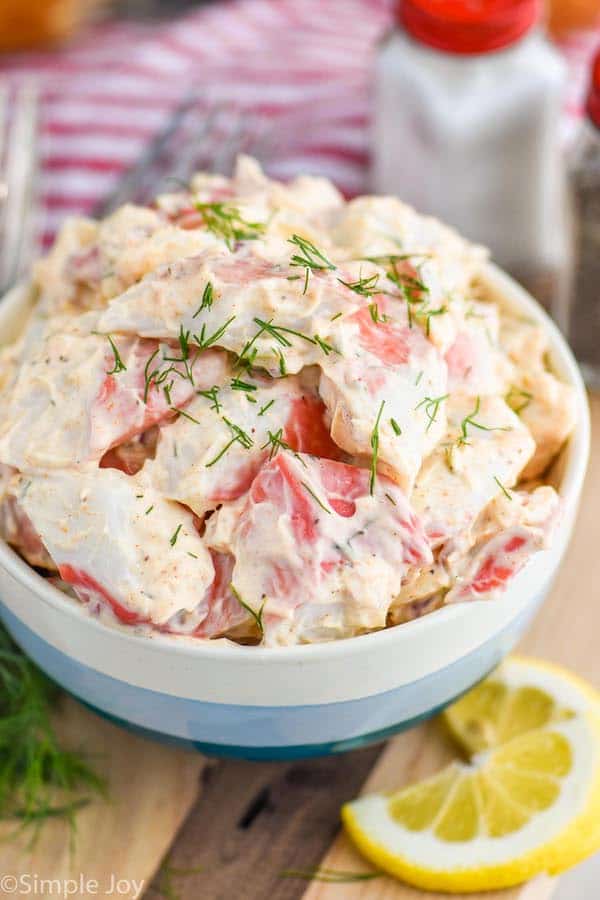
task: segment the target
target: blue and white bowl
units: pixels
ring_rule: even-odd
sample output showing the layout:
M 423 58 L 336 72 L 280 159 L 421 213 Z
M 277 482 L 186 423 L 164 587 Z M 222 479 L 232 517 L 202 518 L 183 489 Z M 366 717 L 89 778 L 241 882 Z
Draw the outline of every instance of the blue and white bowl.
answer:
M 558 330 L 529 295 L 491 264 L 485 274 L 489 298 L 539 321 L 550 336 L 552 365 L 560 377 L 576 389 L 579 408 L 578 426 L 557 467 L 557 484 L 564 503 L 561 525 L 552 549 L 537 555 L 513 581 L 501 599 L 451 606 L 409 623 L 380 632 L 331 643 L 283 648 L 244 647 L 221 642 L 199 642 L 159 635 L 140 636 L 125 627 L 108 627 L 90 616 L 86 610 L 41 577 L 4 544 L 0 543 L 0 616 L 16 640 L 36 663 L 76 698 L 122 725 L 214 754 L 259 759 L 287 759 L 342 752 L 386 737 L 432 715 L 486 675 L 514 646 L 542 602 L 559 567 L 571 533 L 589 454 L 589 416 L 585 391 L 575 361 Z M 0 309 L 0 342 L 13 339 L 31 302 L 25 289 L 6 297 Z

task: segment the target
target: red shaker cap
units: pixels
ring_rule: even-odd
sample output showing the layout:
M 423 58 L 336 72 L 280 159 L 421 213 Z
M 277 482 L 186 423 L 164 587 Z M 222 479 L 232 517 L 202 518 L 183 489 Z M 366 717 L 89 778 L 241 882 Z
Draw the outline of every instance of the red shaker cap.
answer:
M 590 83 L 589 85 L 586 104 L 586 112 L 591 121 L 600 129 L 600 46 L 593 59 L 591 71 Z
M 540 15 L 540 0 L 399 0 L 397 10 L 399 21 L 416 40 L 441 50 L 457 54 L 478 54 L 500 49 L 514 43 L 535 25 Z

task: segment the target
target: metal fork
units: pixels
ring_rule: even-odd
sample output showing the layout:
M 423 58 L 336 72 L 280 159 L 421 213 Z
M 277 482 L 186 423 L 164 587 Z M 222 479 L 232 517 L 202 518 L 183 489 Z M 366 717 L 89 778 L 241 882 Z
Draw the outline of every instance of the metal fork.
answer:
M 237 154 L 244 152 L 251 153 L 260 159 L 267 145 L 268 137 L 264 121 L 246 114 L 233 104 L 225 102 L 207 103 L 200 93 L 192 90 L 174 110 L 163 128 L 159 131 L 133 166 L 122 175 L 113 191 L 93 208 L 94 217 L 104 217 L 126 202 L 149 204 L 160 189 L 172 190 L 174 183 L 187 184 L 195 172 L 202 170 L 230 176 Z
M 7 87 L 0 91 L 0 297 L 25 274 L 37 254 L 37 223 L 35 214 L 38 161 L 38 111 L 39 105 L 37 88 L 33 82 L 26 82 L 16 88 L 12 97 Z

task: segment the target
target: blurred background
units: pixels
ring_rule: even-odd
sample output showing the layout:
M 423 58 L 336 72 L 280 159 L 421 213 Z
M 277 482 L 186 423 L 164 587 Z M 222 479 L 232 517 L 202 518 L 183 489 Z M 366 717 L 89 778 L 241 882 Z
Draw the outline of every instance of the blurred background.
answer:
M 165 176 L 186 179 L 196 167 L 228 173 L 238 152 L 255 154 L 270 175 L 285 179 L 304 171 L 331 177 L 347 197 L 370 190 L 395 193 L 490 246 L 496 259 L 529 287 L 555 316 L 577 348 L 590 383 L 600 385 L 600 301 L 596 287 L 600 277 L 600 59 L 593 94 L 593 59 L 600 46 L 600 0 L 365 0 L 43 0 L 0 0 L 0 290 L 5 290 L 52 241 L 66 215 L 106 213 L 124 200 L 147 201 L 165 186 Z

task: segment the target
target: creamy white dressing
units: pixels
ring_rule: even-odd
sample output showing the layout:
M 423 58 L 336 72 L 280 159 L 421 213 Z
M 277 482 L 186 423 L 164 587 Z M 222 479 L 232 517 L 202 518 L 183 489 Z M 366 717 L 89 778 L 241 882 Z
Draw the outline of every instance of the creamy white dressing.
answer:
M 495 596 L 532 554 L 549 543 L 559 501 L 553 487 L 526 488 L 525 479 L 542 476 L 575 426 L 574 393 L 547 368 L 547 337 L 537 324 L 514 317 L 482 296 L 477 280 L 485 253 L 445 226 L 390 197 L 362 197 L 348 202 L 324 179 L 302 177 L 286 185 L 268 179 L 253 160 L 241 159 L 233 178 L 200 174 L 189 188 L 160 196 L 153 209 L 127 205 L 102 222 L 78 219 L 66 224 L 49 256 L 36 265 L 32 284 L 40 300 L 20 339 L 0 356 L 0 531 L 27 560 L 59 573 L 93 614 L 148 635 L 156 628 L 180 637 L 232 639 L 278 645 L 337 639 L 409 620 L 443 604 Z

